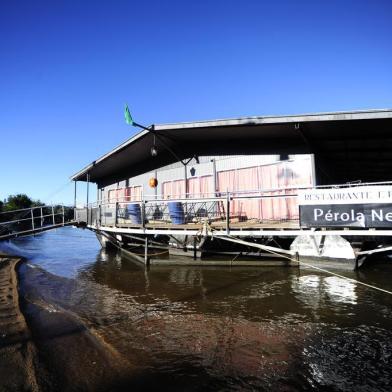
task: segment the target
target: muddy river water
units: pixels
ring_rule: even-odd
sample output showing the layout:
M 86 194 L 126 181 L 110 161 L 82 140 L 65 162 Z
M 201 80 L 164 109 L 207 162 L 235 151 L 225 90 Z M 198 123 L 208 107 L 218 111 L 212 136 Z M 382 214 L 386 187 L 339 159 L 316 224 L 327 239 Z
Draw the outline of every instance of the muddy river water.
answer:
M 75 316 L 98 336 L 107 348 L 134 366 L 138 375 L 145 375 L 137 387 L 142 390 L 214 391 L 231 390 L 301 391 L 305 390 L 340 391 L 392 391 L 392 295 L 375 291 L 344 279 L 308 269 L 276 267 L 252 268 L 246 267 L 152 267 L 148 270 L 134 262 L 124 259 L 117 253 L 102 251 L 94 234 L 87 230 L 68 227 L 27 238 L 18 239 L 2 244 L 1 249 L 7 252 L 24 256 L 28 261 L 19 269 L 21 294 L 30 301 L 44 304 L 49 311 L 64 311 Z M 392 263 L 376 263 L 358 272 L 342 272 L 345 276 L 357 279 L 392 291 Z M 72 361 L 85 361 L 83 356 Z

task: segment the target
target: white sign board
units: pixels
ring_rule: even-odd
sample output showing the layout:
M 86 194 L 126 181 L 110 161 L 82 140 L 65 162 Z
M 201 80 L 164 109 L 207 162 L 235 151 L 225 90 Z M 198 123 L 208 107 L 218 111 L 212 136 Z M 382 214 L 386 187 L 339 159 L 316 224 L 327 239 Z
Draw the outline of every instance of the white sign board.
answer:
M 356 187 L 330 189 L 316 189 L 302 190 L 298 192 L 300 211 L 300 223 L 302 227 L 354 227 L 371 228 L 392 227 L 392 186 L 360 186 Z

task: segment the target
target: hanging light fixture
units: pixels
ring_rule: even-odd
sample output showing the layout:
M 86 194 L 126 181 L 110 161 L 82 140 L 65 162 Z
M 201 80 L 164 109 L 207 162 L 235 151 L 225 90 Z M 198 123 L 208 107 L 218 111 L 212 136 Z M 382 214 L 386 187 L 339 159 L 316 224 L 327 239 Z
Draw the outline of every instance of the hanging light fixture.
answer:
M 154 157 L 158 155 L 158 149 L 155 143 L 155 128 L 153 124 L 149 127 L 140 124 L 134 121 L 131 115 L 129 110 L 128 105 L 125 105 L 125 110 L 124 114 L 126 123 L 129 125 L 143 129 L 149 132 L 154 134 L 154 143 L 150 150 L 151 156 Z M 166 143 L 164 139 L 157 134 L 157 137 L 160 141 L 161 145 L 173 155 L 176 159 L 176 160 L 180 162 L 185 166 L 194 158 L 192 157 L 187 161 L 185 161 L 178 156 L 172 148 Z
M 150 152 L 152 157 L 156 157 L 158 154 L 158 150 L 156 146 L 155 140 L 155 136 L 154 134 L 153 141 L 153 146 L 151 148 Z
M 156 147 L 157 146 L 153 146 L 150 151 L 151 152 L 151 156 L 154 157 L 158 155 L 158 151 Z

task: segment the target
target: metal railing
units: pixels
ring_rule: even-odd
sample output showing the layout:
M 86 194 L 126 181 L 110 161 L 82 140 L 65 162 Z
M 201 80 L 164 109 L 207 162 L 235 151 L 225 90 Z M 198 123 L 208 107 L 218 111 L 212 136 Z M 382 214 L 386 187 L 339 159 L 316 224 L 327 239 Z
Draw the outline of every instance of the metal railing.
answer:
M 291 188 L 269 191 L 225 192 L 197 199 L 194 194 L 192 198 L 148 198 L 138 201 L 114 200 L 96 203 L 88 207 L 75 210 L 75 220 L 81 222 L 85 222 L 89 225 L 97 227 L 106 226 L 115 226 L 120 227 L 129 226 L 144 227 L 149 226 L 202 224 L 206 221 L 229 231 L 231 225 L 250 221 L 254 224 L 266 222 L 299 222 L 299 211 L 297 201 L 297 195 Z
M 0 239 L 11 238 L 23 234 L 27 234 L 45 230 L 54 227 L 61 226 L 74 221 L 74 208 L 62 205 L 42 205 L 28 208 L 4 211 L 0 212 Z
M 77 221 L 81 221 L 93 226 L 136 227 L 140 228 L 165 226 L 179 227 L 179 225 L 200 224 L 206 222 L 229 232 L 232 226 L 241 227 L 246 227 L 247 223 L 254 226 L 265 224 L 292 228 L 299 227 L 299 214 L 298 191 L 316 189 L 335 189 L 339 188 L 392 185 L 392 181 L 387 182 L 338 184 L 334 185 L 314 187 L 308 186 L 295 186 L 265 189 L 261 190 L 248 190 L 205 193 L 201 195 L 191 194 L 176 195 L 171 197 L 147 196 L 141 196 L 141 200 L 130 200 L 125 197 L 101 201 L 83 209 L 76 209 L 75 216 Z

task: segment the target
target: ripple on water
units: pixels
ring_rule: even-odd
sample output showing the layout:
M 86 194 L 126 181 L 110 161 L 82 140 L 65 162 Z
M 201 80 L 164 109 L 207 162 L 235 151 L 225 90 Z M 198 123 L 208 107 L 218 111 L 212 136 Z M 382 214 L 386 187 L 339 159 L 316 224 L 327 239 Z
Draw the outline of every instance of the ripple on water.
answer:
M 304 356 L 304 363 L 309 369 L 315 384 L 321 387 L 329 386 L 342 391 L 356 390 L 361 391 L 390 391 L 392 387 L 391 373 L 392 337 L 391 331 L 373 326 L 361 325 L 353 328 L 318 328 L 309 338 L 303 352 Z

